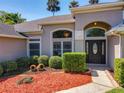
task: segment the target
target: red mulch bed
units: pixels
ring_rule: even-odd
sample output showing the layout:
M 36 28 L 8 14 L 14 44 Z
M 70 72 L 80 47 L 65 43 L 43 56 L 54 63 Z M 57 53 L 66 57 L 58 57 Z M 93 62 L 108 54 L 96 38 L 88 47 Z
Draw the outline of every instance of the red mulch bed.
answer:
M 8 78 L 0 79 L 0 93 L 53 93 L 57 91 L 63 90 L 75 87 L 86 84 L 92 82 L 91 74 L 75 74 L 65 73 L 61 71 L 59 72 L 55 71 L 57 72 L 49 71 L 46 71 L 42 72 L 33 74 L 29 74 L 19 75 L 14 77 Z M 33 78 L 33 83 L 29 84 L 25 84 L 19 85 L 16 84 L 17 80 L 21 79 L 21 78 L 26 76 L 32 76 Z

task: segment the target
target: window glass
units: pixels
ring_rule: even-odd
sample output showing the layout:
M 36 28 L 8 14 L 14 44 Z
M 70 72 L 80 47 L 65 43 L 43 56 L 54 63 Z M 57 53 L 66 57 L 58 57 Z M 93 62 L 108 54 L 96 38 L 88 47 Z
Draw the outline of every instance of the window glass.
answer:
M 68 52 L 72 52 L 72 42 L 63 42 L 63 53 Z
M 72 36 L 72 32 L 63 30 L 60 30 L 53 33 L 53 38 L 71 38 Z
M 56 55 L 61 56 L 61 42 L 53 42 L 53 55 L 56 56 Z
M 105 35 L 105 31 L 102 29 L 98 28 L 94 28 L 92 29 L 88 29 L 90 30 L 86 31 L 86 36 L 89 37 L 104 37 Z
M 35 55 L 39 56 L 40 54 L 40 43 L 31 43 L 30 42 L 29 47 L 30 56 L 34 56 Z
M 53 42 L 53 55 L 56 56 L 61 56 L 63 53 L 68 52 L 72 52 L 72 42 L 70 41 L 66 42 L 62 41 L 60 42 Z M 63 47 L 62 48 L 62 46 L 63 46 Z
M 40 39 L 31 39 L 28 41 L 40 41 Z
M 93 54 L 97 54 L 98 50 L 98 48 L 97 43 L 94 43 L 93 46 Z

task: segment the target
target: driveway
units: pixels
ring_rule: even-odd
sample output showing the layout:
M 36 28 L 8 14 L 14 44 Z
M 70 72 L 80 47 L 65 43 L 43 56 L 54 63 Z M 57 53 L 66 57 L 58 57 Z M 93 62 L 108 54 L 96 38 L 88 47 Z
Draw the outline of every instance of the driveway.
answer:
M 92 78 L 93 82 L 86 85 L 84 85 L 77 87 L 67 90 L 65 90 L 57 92 L 55 93 L 105 93 L 105 92 L 114 88 L 115 88 L 115 87 L 111 81 L 108 77 L 105 71 L 105 70 L 109 68 L 105 67 L 91 67 L 92 73 Z

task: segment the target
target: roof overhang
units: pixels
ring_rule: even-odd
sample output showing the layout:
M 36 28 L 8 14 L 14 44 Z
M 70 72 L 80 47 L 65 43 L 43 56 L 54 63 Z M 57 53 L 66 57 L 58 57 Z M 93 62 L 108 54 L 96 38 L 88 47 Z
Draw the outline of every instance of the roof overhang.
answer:
M 43 31 L 30 31 L 26 32 L 21 32 L 27 35 L 41 35 Z
M 25 37 L 21 37 L 13 35 L 10 35 L 0 34 L 0 37 L 12 38 L 21 39 L 28 39 Z
M 55 22 L 48 22 L 40 24 L 38 25 L 51 25 L 64 24 L 75 23 L 75 20 L 67 21 L 69 20 L 65 21 Z
M 109 35 L 107 36 L 111 35 L 115 35 L 119 34 L 120 35 L 124 35 L 124 25 L 121 24 L 113 28 L 107 32 L 106 31 L 106 35 Z
M 72 14 L 85 13 L 98 12 L 110 10 L 115 10 L 124 9 L 124 2 L 116 2 L 112 3 L 100 4 L 97 4 L 85 6 L 75 8 L 71 8 L 71 10 Z

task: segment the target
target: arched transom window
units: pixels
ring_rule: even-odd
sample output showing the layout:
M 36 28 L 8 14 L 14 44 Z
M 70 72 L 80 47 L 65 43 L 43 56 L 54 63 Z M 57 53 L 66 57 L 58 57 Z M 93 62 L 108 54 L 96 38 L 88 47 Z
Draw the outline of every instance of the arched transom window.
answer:
M 53 51 L 52 51 L 54 56 L 57 56 L 55 55 L 60 56 L 64 53 L 67 52 L 72 52 L 72 32 L 67 30 L 59 30 L 52 33 L 52 39 L 53 43 L 52 41 L 53 47 Z
M 105 30 L 100 28 L 93 28 L 86 30 L 86 37 L 105 37 Z
M 64 30 L 60 30 L 53 33 L 53 38 L 72 38 L 72 32 Z

